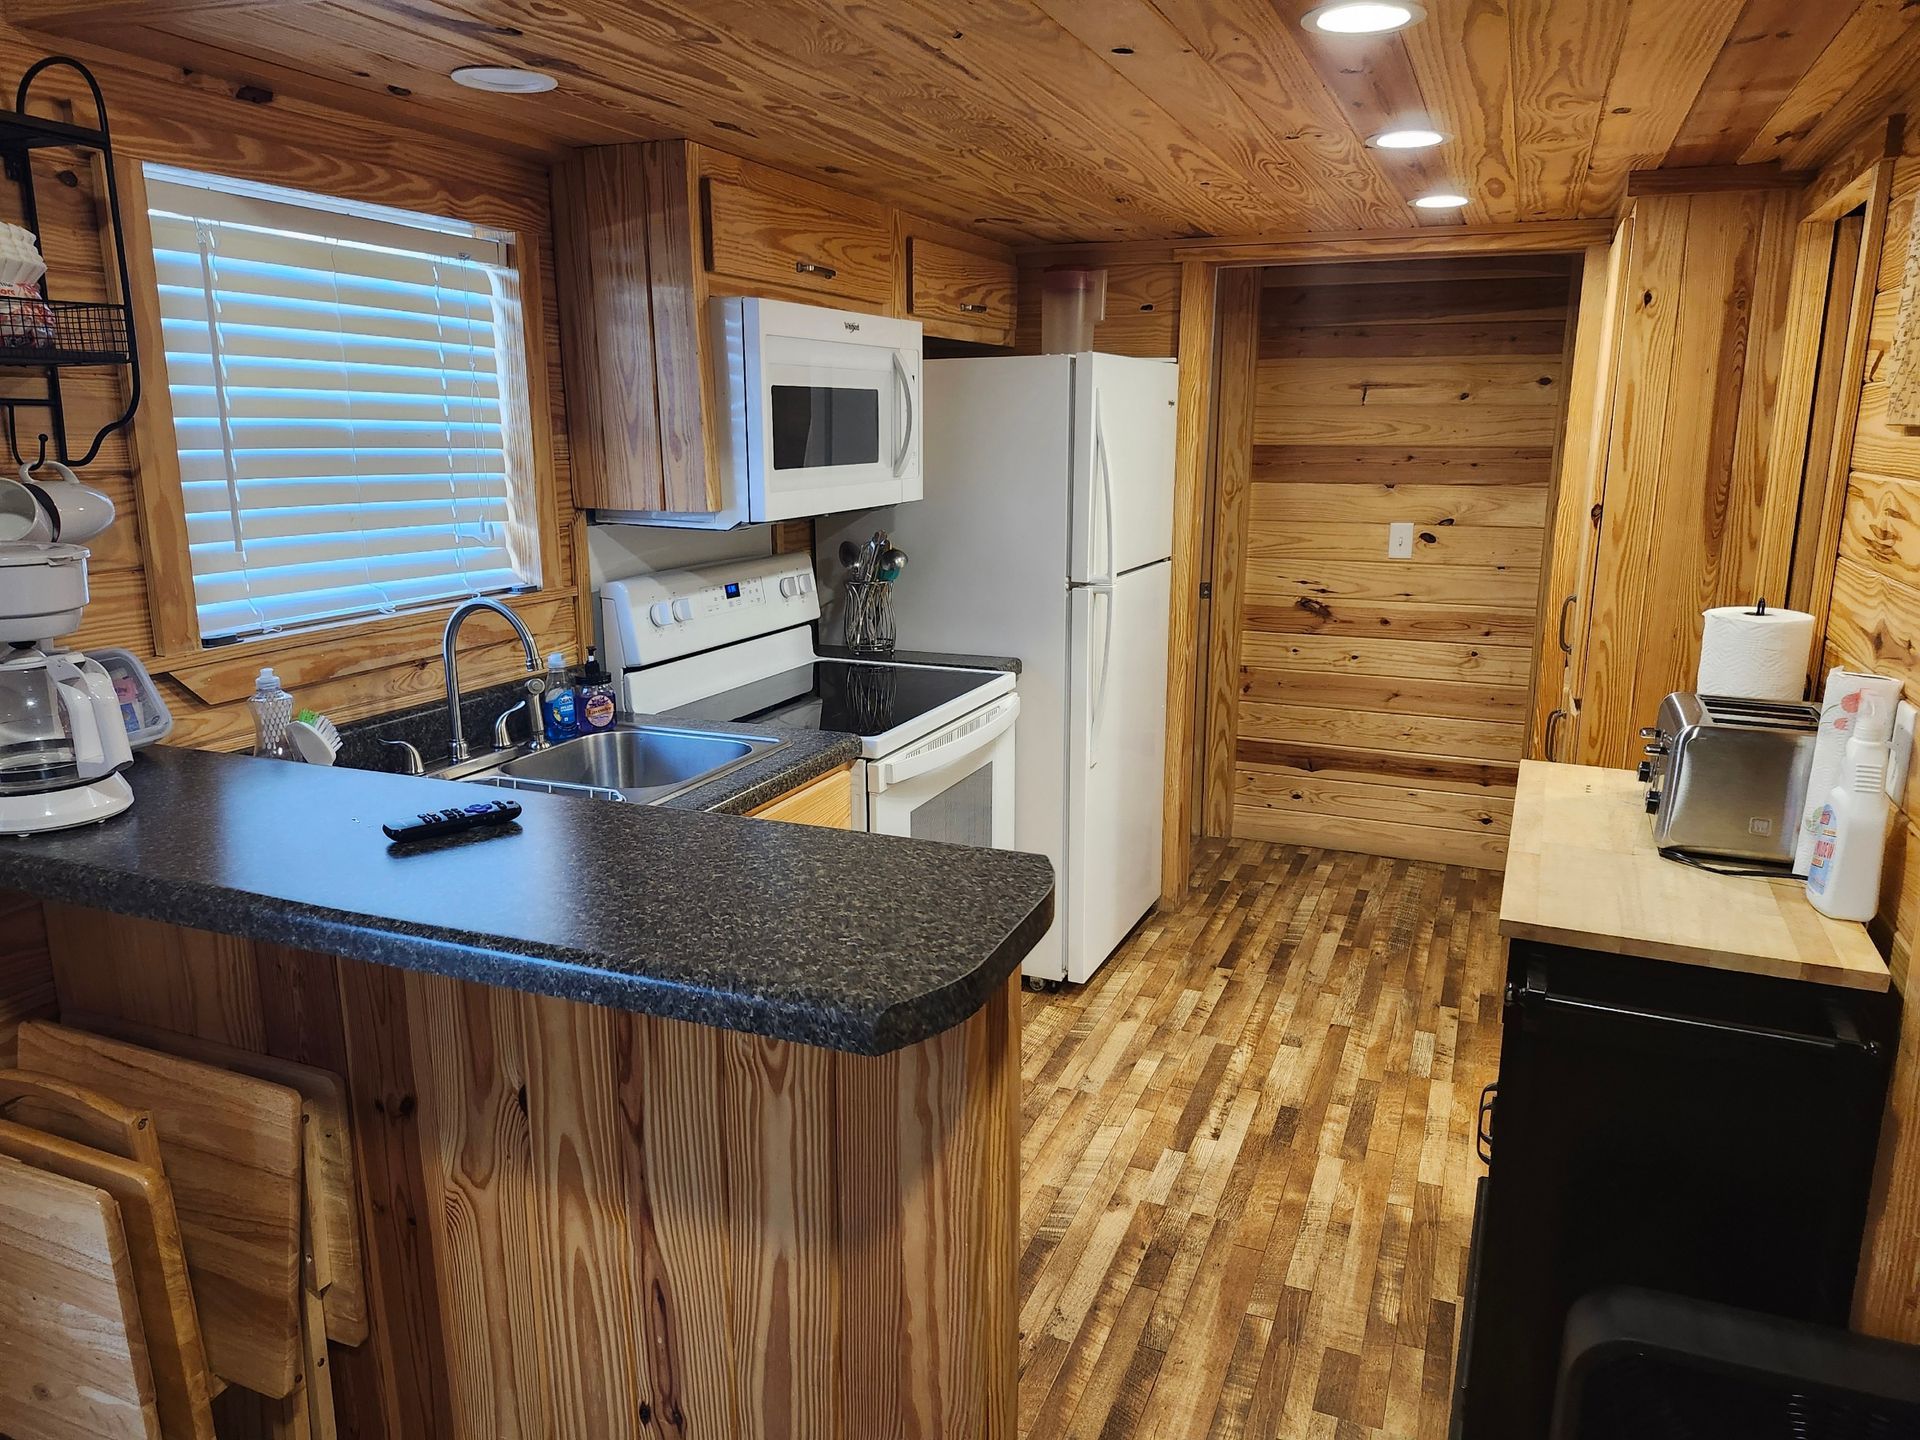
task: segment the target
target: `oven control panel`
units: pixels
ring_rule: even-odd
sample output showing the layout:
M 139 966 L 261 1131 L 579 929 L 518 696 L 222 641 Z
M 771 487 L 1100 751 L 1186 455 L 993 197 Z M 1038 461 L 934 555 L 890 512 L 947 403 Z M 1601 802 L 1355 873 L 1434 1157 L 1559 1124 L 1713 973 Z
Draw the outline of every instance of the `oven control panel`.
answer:
M 809 556 L 783 555 L 712 564 L 683 570 L 665 571 L 608 583 L 599 592 L 608 668 L 618 671 L 683 657 L 819 619 L 820 601 Z

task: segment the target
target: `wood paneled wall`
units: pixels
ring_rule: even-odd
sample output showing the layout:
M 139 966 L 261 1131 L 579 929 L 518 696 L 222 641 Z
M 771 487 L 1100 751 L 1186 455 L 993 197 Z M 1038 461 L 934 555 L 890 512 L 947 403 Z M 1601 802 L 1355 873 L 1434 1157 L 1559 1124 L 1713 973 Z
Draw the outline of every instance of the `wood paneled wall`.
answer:
M 1233 750 L 1208 757 L 1209 811 L 1219 815 L 1218 787 L 1230 785 L 1232 834 L 1497 869 L 1503 862 L 1516 768 L 1522 753 L 1549 482 L 1564 409 L 1564 363 L 1573 263 L 1563 255 L 1272 267 L 1260 309 L 1237 657 L 1214 656 L 1237 671 Z M 1413 524 L 1412 558 L 1388 558 L 1389 525 Z
M 1834 573 L 1824 666 L 1839 665 L 1901 677 L 1907 699 L 1920 704 L 1920 429 L 1888 424 L 1883 370 L 1895 323 L 1907 238 L 1920 188 L 1920 151 L 1911 146 L 1895 166 L 1868 332 L 1864 376 L 1846 469 L 1848 490 Z M 1920 1343 L 1920 1012 L 1916 1011 L 1914 951 L 1920 940 L 1920 767 L 1914 767 L 1898 810 L 1884 873 L 1880 914 L 1873 927 L 1907 1005 L 1884 1135 L 1880 1184 L 1870 1225 L 1855 1317 L 1860 1329 Z
M 1641 196 L 1631 211 L 1604 494 L 1579 729 L 1579 757 L 1584 763 L 1623 766 L 1639 760 L 1637 729 L 1651 723 L 1665 694 L 1693 688 L 1704 609 L 1766 598 L 1778 605 L 1785 591 L 1785 555 L 1770 527 L 1793 525 L 1798 475 L 1773 485 L 1769 459 L 1782 366 L 1782 339 L 1801 196 L 1793 190 L 1766 190 Z
M 535 458 L 542 497 L 540 525 L 552 528 L 559 562 L 539 595 L 517 603 L 543 648 L 580 652 L 580 625 L 556 318 L 542 297 L 554 293 L 547 171 L 540 162 L 253 90 L 157 64 L 131 60 L 97 66 L 119 154 L 452 216 L 512 229 L 533 261 L 527 291 L 537 314 L 529 317 L 537 432 L 552 434 Z M 383 632 L 343 626 L 282 669 L 300 702 L 348 719 L 430 699 L 443 687 L 436 615 L 421 623 L 389 622 Z M 129 435 L 114 436 L 83 477 L 113 497 L 121 518 L 92 546 L 91 605 L 76 645 L 121 646 L 146 659 L 157 654 L 151 592 L 160 581 L 149 561 L 150 537 L 135 504 L 136 447 Z M 53 295 L 63 298 L 106 298 L 93 180 L 85 158 L 57 150 L 36 152 Z M 176 718 L 175 742 L 233 749 L 252 742 L 244 695 L 275 642 L 222 648 L 194 667 L 193 688 L 162 673 L 160 682 Z M 462 679 L 471 686 L 506 679 L 521 670 L 520 650 L 503 626 L 474 625 Z M 87 371 L 73 386 L 72 430 L 86 433 L 122 405 L 117 371 Z M 6 86 L 47 48 L 44 40 L 0 23 L 0 82 Z M 157 363 L 148 365 L 144 407 L 149 419 L 166 416 L 168 400 Z M 0 184 L 0 212 L 13 219 L 12 185 Z M 91 124 L 91 106 L 82 99 L 74 118 Z M 165 443 L 172 429 L 162 418 L 156 443 Z M 39 418 L 21 420 L 28 441 Z

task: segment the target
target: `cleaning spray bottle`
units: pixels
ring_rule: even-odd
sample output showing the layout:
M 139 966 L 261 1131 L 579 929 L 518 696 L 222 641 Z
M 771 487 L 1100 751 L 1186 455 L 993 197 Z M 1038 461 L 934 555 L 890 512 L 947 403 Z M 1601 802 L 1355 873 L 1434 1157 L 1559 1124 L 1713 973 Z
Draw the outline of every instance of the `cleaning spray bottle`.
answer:
M 1806 881 L 1808 899 L 1816 909 L 1835 919 L 1865 922 L 1876 914 L 1891 803 L 1885 792 L 1894 718 L 1893 708 L 1863 697 L 1863 713 L 1848 744 L 1842 776 L 1819 813 L 1814 855 Z

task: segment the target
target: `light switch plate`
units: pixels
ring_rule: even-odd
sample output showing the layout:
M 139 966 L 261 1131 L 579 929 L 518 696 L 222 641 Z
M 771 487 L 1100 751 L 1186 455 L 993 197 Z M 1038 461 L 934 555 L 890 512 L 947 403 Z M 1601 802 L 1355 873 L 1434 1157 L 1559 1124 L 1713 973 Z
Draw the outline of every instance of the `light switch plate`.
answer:
M 1916 719 L 1920 717 L 1920 713 L 1911 702 L 1901 699 L 1897 708 L 1886 780 L 1886 792 L 1897 803 L 1904 793 L 1911 759 L 1915 743 Z
M 1410 559 L 1413 552 L 1414 527 L 1412 522 L 1391 522 L 1389 528 L 1389 539 L 1387 551 L 1387 557 L 1391 559 Z

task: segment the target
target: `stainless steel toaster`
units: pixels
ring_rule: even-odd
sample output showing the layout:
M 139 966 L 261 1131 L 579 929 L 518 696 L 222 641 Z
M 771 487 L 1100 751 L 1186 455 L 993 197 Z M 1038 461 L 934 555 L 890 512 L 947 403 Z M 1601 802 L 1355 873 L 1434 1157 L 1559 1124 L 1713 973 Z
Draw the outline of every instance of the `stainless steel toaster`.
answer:
M 1640 730 L 1647 758 L 1640 765 L 1640 776 L 1647 784 L 1646 804 L 1658 849 L 1790 865 L 1795 851 L 1795 831 L 1803 814 L 1820 716 L 1819 706 L 1679 692 L 1667 696 L 1660 706 L 1657 725 Z

